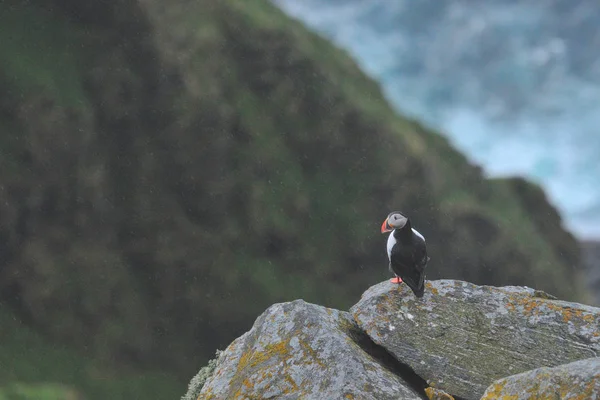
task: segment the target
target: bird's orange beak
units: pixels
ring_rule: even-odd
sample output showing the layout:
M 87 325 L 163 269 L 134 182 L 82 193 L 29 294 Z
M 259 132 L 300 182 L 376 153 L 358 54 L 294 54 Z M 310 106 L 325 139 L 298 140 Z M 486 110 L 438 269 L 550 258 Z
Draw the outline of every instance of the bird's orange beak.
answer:
M 383 222 L 381 228 L 381 232 L 382 234 L 388 232 L 392 231 L 393 230 L 388 223 L 388 218 L 386 218 Z

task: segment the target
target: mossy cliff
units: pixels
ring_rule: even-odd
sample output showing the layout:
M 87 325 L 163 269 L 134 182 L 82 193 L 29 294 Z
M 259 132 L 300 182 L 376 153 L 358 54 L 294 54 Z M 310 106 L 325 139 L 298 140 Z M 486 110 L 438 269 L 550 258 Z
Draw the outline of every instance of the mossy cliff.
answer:
M 532 285 L 569 300 L 581 298 L 577 278 L 578 250 L 556 213 L 540 215 L 541 210 L 554 210 L 536 188 L 534 205 L 515 194 L 514 185 L 484 179 L 480 170 L 468 164 L 441 136 L 393 113 L 375 82 L 368 80 L 347 55 L 285 16 L 266 0 L 133 1 L 7 0 L 0 3 L 0 215 L 0 299 L 37 328 L 52 336 L 95 351 L 110 360 L 146 363 L 189 376 L 201 359 L 246 330 L 256 315 L 272 302 L 301 298 L 329 306 L 346 307 L 369 285 L 388 275 L 380 223 L 391 209 L 404 209 L 428 240 L 432 259 L 429 277 L 462 278 L 476 283 Z
M 164 400 L 177 398 L 185 387 L 185 380 L 179 380 L 167 371 L 142 371 L 138 368 L 110 363 L 104 363 L 91 359 L 90 353 L 82 349 L 74 349 L 69 346 L 55 343 L 27 326 L 0 305 L 0 400 L 128 400 L 137 398 Z

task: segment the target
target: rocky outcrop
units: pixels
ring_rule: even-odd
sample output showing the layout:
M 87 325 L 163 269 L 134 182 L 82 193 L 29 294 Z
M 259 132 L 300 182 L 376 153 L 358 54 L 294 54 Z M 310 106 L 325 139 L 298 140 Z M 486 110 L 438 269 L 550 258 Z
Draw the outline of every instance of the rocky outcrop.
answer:
M 203 399 L 344 399 L 423 399 L 417 383 L 410 383 L 399 375 L 401 367 L 374 346 L 358 328 L 348 313 L 299 301 L 273 305 L 258 318 L 251 330 L 236 340 L 220 355 L 214 374 L 205 384 L 198 398 Z
M 495 399 L 505 395 L 514 400 L 540 398 L 558 393 L 562 399 L 590 398 L 589 393 L 598 393 L 600 362 L 600 312 L 598 308 L 557 300 L 543 292 L 525 287 L 501 287 L 477 286 L 463 281 L 440 280 L 426 282 L 425 297 L 417 300 L 406 286 L 383 282 L 368 289 L 349 313 L 307 303 L 301 300 L 273 305 L 258 318 L 251 330 L 234 341 L 208 369 L 204 368 L 192 381 L 186 399 L 427 399 L 433 400 L 474 399 Z
M 407 364 L 431 385 L 466 399 L 479 399 L 490 384 L 497 379 L 543 366 L 550 367 L 600 355 L 600 309 L 579 304 L 555 300 L 543 292 L 524 287 L 500 287 L 478 286 L 462 281 L 440 280 L 427 283 L 424 299 L 416 299 L 404 285 L 398 286 L 385 282 L 372 287 L 364 293 L 361 299 L 351 310 L 353 317 L 374 342 L 384 348 L 397 359 Z
M 193 381 L 185 398 L 196 399 L 426 399 L 494 399 L 505 395 L 515 400 L 537 398 L 557 393 L 565 399 L 592 398 L 589 394 L 598 392 L 600 353 L 600 309 L 580 304 L 557 300 L 543 292 L 525 287 L 500 287 L 478 286 L 462 281 L 441 280 L 427 282 L 425 296 L 419 300 L 404 286 L 383 282 L 368 289 L 349 313 L 307 303 L 301 300 L 273 305 L 258 318 L 251 330 L 234 341 L 210 367 L 210 374 L 204 368 Z
M 552 368 L 540 368 L 498 380 L 487 389 L 481 400 L 488 400 L 508 398 L 512 400 L 557 399 L 567 400 L 594 399 L 600 398 L 600 358 L 592 358 Z

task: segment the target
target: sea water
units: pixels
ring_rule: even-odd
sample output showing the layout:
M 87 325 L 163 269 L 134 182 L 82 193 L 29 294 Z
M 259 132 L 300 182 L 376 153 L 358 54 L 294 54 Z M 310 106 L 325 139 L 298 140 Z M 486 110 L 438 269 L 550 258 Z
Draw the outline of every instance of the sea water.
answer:
M 481 165 L 489 176 L 523 175 L 540 184 L 563 215 L 565 226 L 581 238 L 600 239 L 600 52 L 600 8 L 592 1 L 550 0 L 543 2 L 528 0 L 502 0 L 491 2 L 475 2 L 464 0 L 393 0 L 273 0 L 283 9 L 348 51 L 368 74 L 380 81 L 385 95 L 398 110 L 416 118 L 447 135 L 454 146 L 466 154 L 472 162 Z

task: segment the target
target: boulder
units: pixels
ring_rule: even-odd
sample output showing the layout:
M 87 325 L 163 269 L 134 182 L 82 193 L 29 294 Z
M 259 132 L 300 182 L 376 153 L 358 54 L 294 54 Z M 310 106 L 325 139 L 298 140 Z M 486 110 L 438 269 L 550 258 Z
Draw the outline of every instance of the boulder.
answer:
M 220 355 L 214 373 L 205 383 L 198 398 L 203 399 L 387 399 L 424 399 L 424 381 L 408 382 L 400 376 L 403 367 L 387 354 L 372 343 L 358 328 L 349 313 L 323 307 L 297 300 L 289 303 L 276 304 L 267 309 L 255 322 L 251 330 L 237 339 Z
M 407 364 L 430 385 L 465 399 L 479 399 L 489 385 L 498 379 L 544 366 L 550 367 L 600 355 L 600 309 L 580 304 L 556 300 L 545 293 L 524 287 L 498 287 L 478 286 L 466 282 L 450 280 L 427 281 L 424 298 L 418 300 L 405 285 L 395 285 L 388 282 L 381 283 L 368 289 L 357 304 L 350 310 L 359 327 L 377 344 L 381 346 L 401 362 Z
M 562 365 L 552 368 L 543 367 L 501 379 L 495 382 L 488 388 L 481 400 L 489 400 L 503 398 L 509 398 L 513 400 L 556 399 L 568 400 L 589 399 L 600 399 L 600 358 L 592 358 Z

